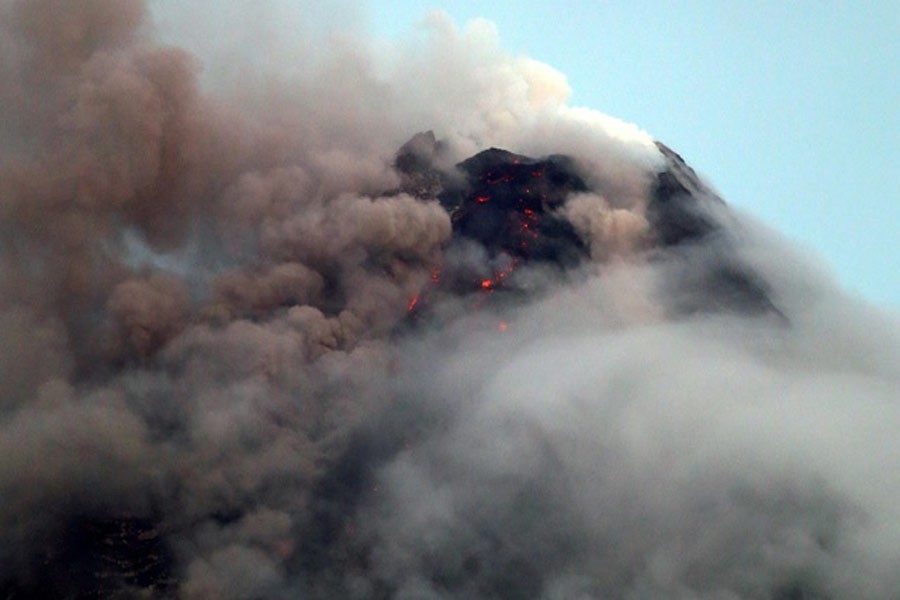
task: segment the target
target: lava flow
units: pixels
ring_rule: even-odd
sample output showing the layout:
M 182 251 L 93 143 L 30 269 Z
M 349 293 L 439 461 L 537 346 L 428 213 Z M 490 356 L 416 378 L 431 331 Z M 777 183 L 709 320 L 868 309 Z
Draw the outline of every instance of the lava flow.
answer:
M 431 304 L 432 295 L 448 293 L 459 295 L 475 292 L 490 294 L 506 289 L 515 271 L 525 264 L 548 264 L 564 269 L 574 267 L 589 256 L 588 249 L 568 220 L 559 215 L 559 210 L 571 193 L 587 191 L 587 185 L 577 173 L 573 161 L 563 155 L 536 159 L 498 149 L 485 150 L 458 164 L 455 169 L 464 176 L 462 181 L 449 179 L 437 186 L 424 186 L 423 181 L 435 182 L 442 178 L 427 159 L 439 144 L 430 133 L 417 135 L 400 150 L 395 164 L 406 179 L 406 190 L 423 197 L 422 188 L 434 194 L 451 216 L 453 234 L 451 248 L 472 244 L 481 248 L 491 266 L 488 273 L 450 262 L 433 271 L 430 284 L 409 300 L 406 311 L 415 318 Z

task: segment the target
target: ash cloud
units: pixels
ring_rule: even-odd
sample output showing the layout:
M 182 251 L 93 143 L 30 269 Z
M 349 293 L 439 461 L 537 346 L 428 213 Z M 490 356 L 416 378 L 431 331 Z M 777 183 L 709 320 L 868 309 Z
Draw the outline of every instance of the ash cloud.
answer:
M 420 33 L 389 47 L 368 41 L 353 28 L 317 36 L 305 19 L 290 54 L 270 41 L 246 49 L 200 47 L 171 6 L 128 0 L 1 0 L 0 19 L 0 466 L 0 592 L 7 597 L 93 597 L 116 594 L 187 598 L 886 598 L 900 588 L 898 550 L 900 330 L 897 320 L 842 292 L 813 260 L 716 198 L 675 154 L 635 127 L 568 104 L 565 77 L 546 65 L 502 51 L 492 25 L 478 20 L 461 29 L 439 12 L 427 17 Z M 509 161 L 562 155 L 583 186 L 557 204 L 540 202 L 516 217 L 515 249 L 488 246 L 462 235 L 452 202 L 471 202 L 472 176 L 453 166 L 491 147 L 506 148 Z M 530 227 L 550 227 L 582 254 L 575 266 L 529 259 Z M 416 134 L 415 145 L 417 172 L 401 169 L 395 153 Z M 274 19 L 250 7 L 252 33 L 273 29 Z M 199 30 L 229 30 L 213 16 Z M 183 39 L 192 52 L 158 41 Z

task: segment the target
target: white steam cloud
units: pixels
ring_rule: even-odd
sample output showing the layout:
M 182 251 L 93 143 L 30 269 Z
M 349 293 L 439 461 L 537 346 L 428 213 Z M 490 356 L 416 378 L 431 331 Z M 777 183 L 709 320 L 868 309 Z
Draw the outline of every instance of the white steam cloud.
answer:
M 702 209 L 717 231 L 693 243 L 659 245 L 651 206 L 659 176 L 671 165 L 647 133 L 593 110 L 569 107 L 566 78 L 545 64 L 503 52 L 492 24 L 478 20 L 461 29 L 439 12 L 428 17 L 418 35 L 392 45 L 366 40 L 352 20 L 334 20 L 324 35 L 312 27 L 315 4 L 275 17 L 248 3 L 219 19 L 214 9 L 130 0 L 0 0 L 0 439 L 0 596 L 94 597 L 113 593 L 186 598 L 698 598 L 892 598 L 900 587 L 900 329 L 897 319 L 843 293 L 816 265 L 769 231 L 713 202 Z M 392 161 L 403 142 L 429 129 L 443 142 L 434 165 L 452 179 L 455 163 L 492 146 L 531 156 L 569 155 L 591 191 L 571 194 L 559 210 L 591 257 L 569 272 L 526 266 L 516 273 L 525 300 L 474 304 L 451 294 L 435 299 L 436 319 L 409 326 L 411 306 L 447 262 L 458 261 L 481 273 L 493 267 L 482 249 L 453 245 L 453 219 L 438 201 L 409 191 Z M 694 310 L 715 294 L 706 277 L 724 258 L 750 273 L 767 297 L 765 311 Z M 110 555 L 126 566 L 98 579 L 94 562 Z

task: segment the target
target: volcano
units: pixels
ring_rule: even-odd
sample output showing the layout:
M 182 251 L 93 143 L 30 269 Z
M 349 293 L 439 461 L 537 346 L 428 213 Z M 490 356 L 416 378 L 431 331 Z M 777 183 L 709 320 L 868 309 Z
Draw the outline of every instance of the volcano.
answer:
M 402 600 L 567 600 L 577 598 L 891 598 L 900 587 L 900 486 L 896 434 L 900 424 L 900 328 L 893 317 L 848 294 L 792 244 L 725 201 L 675 152 L 638 127 L 589 108 L 572 106 L 566 77 L 546 64 L 503 50 L 493 26 L 480 19 L 459 28 L 446 14 L 430 14 L 420 34 L 382 41 L 365 36 L 362 16 L 295 2 L 258 3 L 229 11 L 147 0 L 0 0 L 0 393 L 0 600 L 126 598 L 197 600 Z
M 590 258 L 590 249 L 561 209 L 573 194 L 597 192 L 586 183 L 574 158 L 561 154 L 535 158 L 492 147 L 456 164 L 455 169 L 447 173 L 436 166 L 445 147 L 430 130 L 416 135 L 399 150 L 394 165 L 405 181 L 401 190 L 424 200 L 436 199 L 451 216 L 453 233 L 452 245 L 475 243 L 496 267 L 490 272 L 466 272 L 452 267 L 433 273 L 434 288 L 415 298 L 409 309 L 417 314 L 428 305 L 428 293 L 450 290 L 457 294 L 467 290 L 491 292 L 507 288 L 513 273 L 523 265 L 543 265 L 569 272 Z M 770 299 L 765 283 L 730 251 L 722 225 L 717 222 L 713 208 L 722 209 L 726 203 L 702 181 L 680 155 L 661 142 L 655 143 L 665 160 L 665 168 L 655 175 L 646 212 L 651 228 L 642 250 L 652 259 L 654 249 L 668 251 L 681 246 L 690 255 L 690 248 L 715 243 L 717 255 L 688 280 L 674 281 L 659 293 L 677 297 L 687 290 L 703 290 L 677 306 L 677 312 L 721 310 L 745 313 L 771 313 L 783 317 Z
M 468 303 L 471 310 L 528 302 L 543 291 L 523 288 L 517 280 L 519 273 L 537 268 L 570 275 L 592 260 L 589 244 L 566 216 L 563 208 L 573 195 L 594 193 L 574 158 L 561 154 L 535 158 L 496 148 L 485 149 L 449 169 L 438 167 L 447 148 L 430 131 L 416 135 L 397 152 L 394 164 L 403 184 L 385 195 L 408 194 L 423 202 L 437 202 L 449 214 L 453 232 L 444 252 L 445 261 L 435 268 L 429 283 L 409 304 L 405 329 L 437 326 L 432 310 L 451 298 Z M 0 589 L 4 598 L 49 597 L 85 599 L 140 594 L 147 597 L 170 597 L 177 588 L 178 573 L 173 549 L 167 538 L 166 516 L 116 517 L 76 514 L 61 525 L 53 543 L 34 556 L 26 578 L 4 581 Z M 725 205 L 678 155 L 663 144 L 657 144 L 667 167 L 655 175 L 646 211 L 651 229 L 640 251 L 652 262 L 657 252 L 685 249 L 684 260 L 690 260 L 690 249 L 716 243 L 718 248 L 715 258 L 701 269 L 687 269 L 692 278 L 668 281 L 658 294 L 678 296 L 683 289 L 702 287 L 702 294 L 689 294 L 693 301 L 676 305 L 679 312 L 726 310 L 744 313 L 777 312 L 758 278 L 735 258 L 721 241 L 723 230 L 710 208 Z M 357 511 L 368 500 L 376 472 L 409 443 L 430 419 L 416 408 L 398 420 L 406 425 L 406 434 L 385 438 L 384 427 L 397 427 L 378 419 L 378 429 L 362 428 L 332 466 L 328 467 L 310 501 L 314 509 L 303 530 L 295 533 L 302 541 L 293 566 L 302 571 L 364 567 L 372 548 L 345 537 L 355 526 Z M 243 512 L 212 515 L 213 520 L 223 526 L 241 519 Z M 452 259 L 456 255 L 471 253 L 475 247 L 480 258 L 476 263 Z M 348 547 L 356 558 L 341 568 Z M 398 421 L 397 412 L 390 411 L 387 418 Z

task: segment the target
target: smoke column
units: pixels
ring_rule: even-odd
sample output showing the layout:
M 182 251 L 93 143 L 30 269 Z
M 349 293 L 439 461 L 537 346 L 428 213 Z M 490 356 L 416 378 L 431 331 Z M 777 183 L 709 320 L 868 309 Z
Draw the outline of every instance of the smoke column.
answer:
M 0 469 L 0 593 L 3 597 L 302 598 L 776 598 L 892 598 L 900 591 L 900 329 L 897 320 L 842 292 L 817 263 L 769 230 L 724 205 L 673 153 L 636 127 L 568 103 L 566 78 L 545 64 L 503 52 L 491 24 L 475 21 L 461 30 L 440 13 L 428 16 L 419 35 L 390 46 L 368 41 L 349 26 L 323 34 L 300 18 L 295 39 L 249 3 L 231 24 L 199 9 L 187 20 L 138 0 L 0 0 Z M 492 147 L 566 167 L 575 186 L 542 216 L 571 234 L 584 259 L 573 265 L 525 260 L 458 236 L 461 226 L 435 190 L 469 190 L 462 162 Z M 402 146 L 427 163 L 425 171 L 403 170 L 396 154 Z M 480 291 L 445 283 L 453 273 L 482 279 Z M 660 199 L 674 195 L 692 203 L 688 212 Z M 192 52 L 159 40 L 193 39 Z M 221 49 L 198 45 L 225 36 Z

